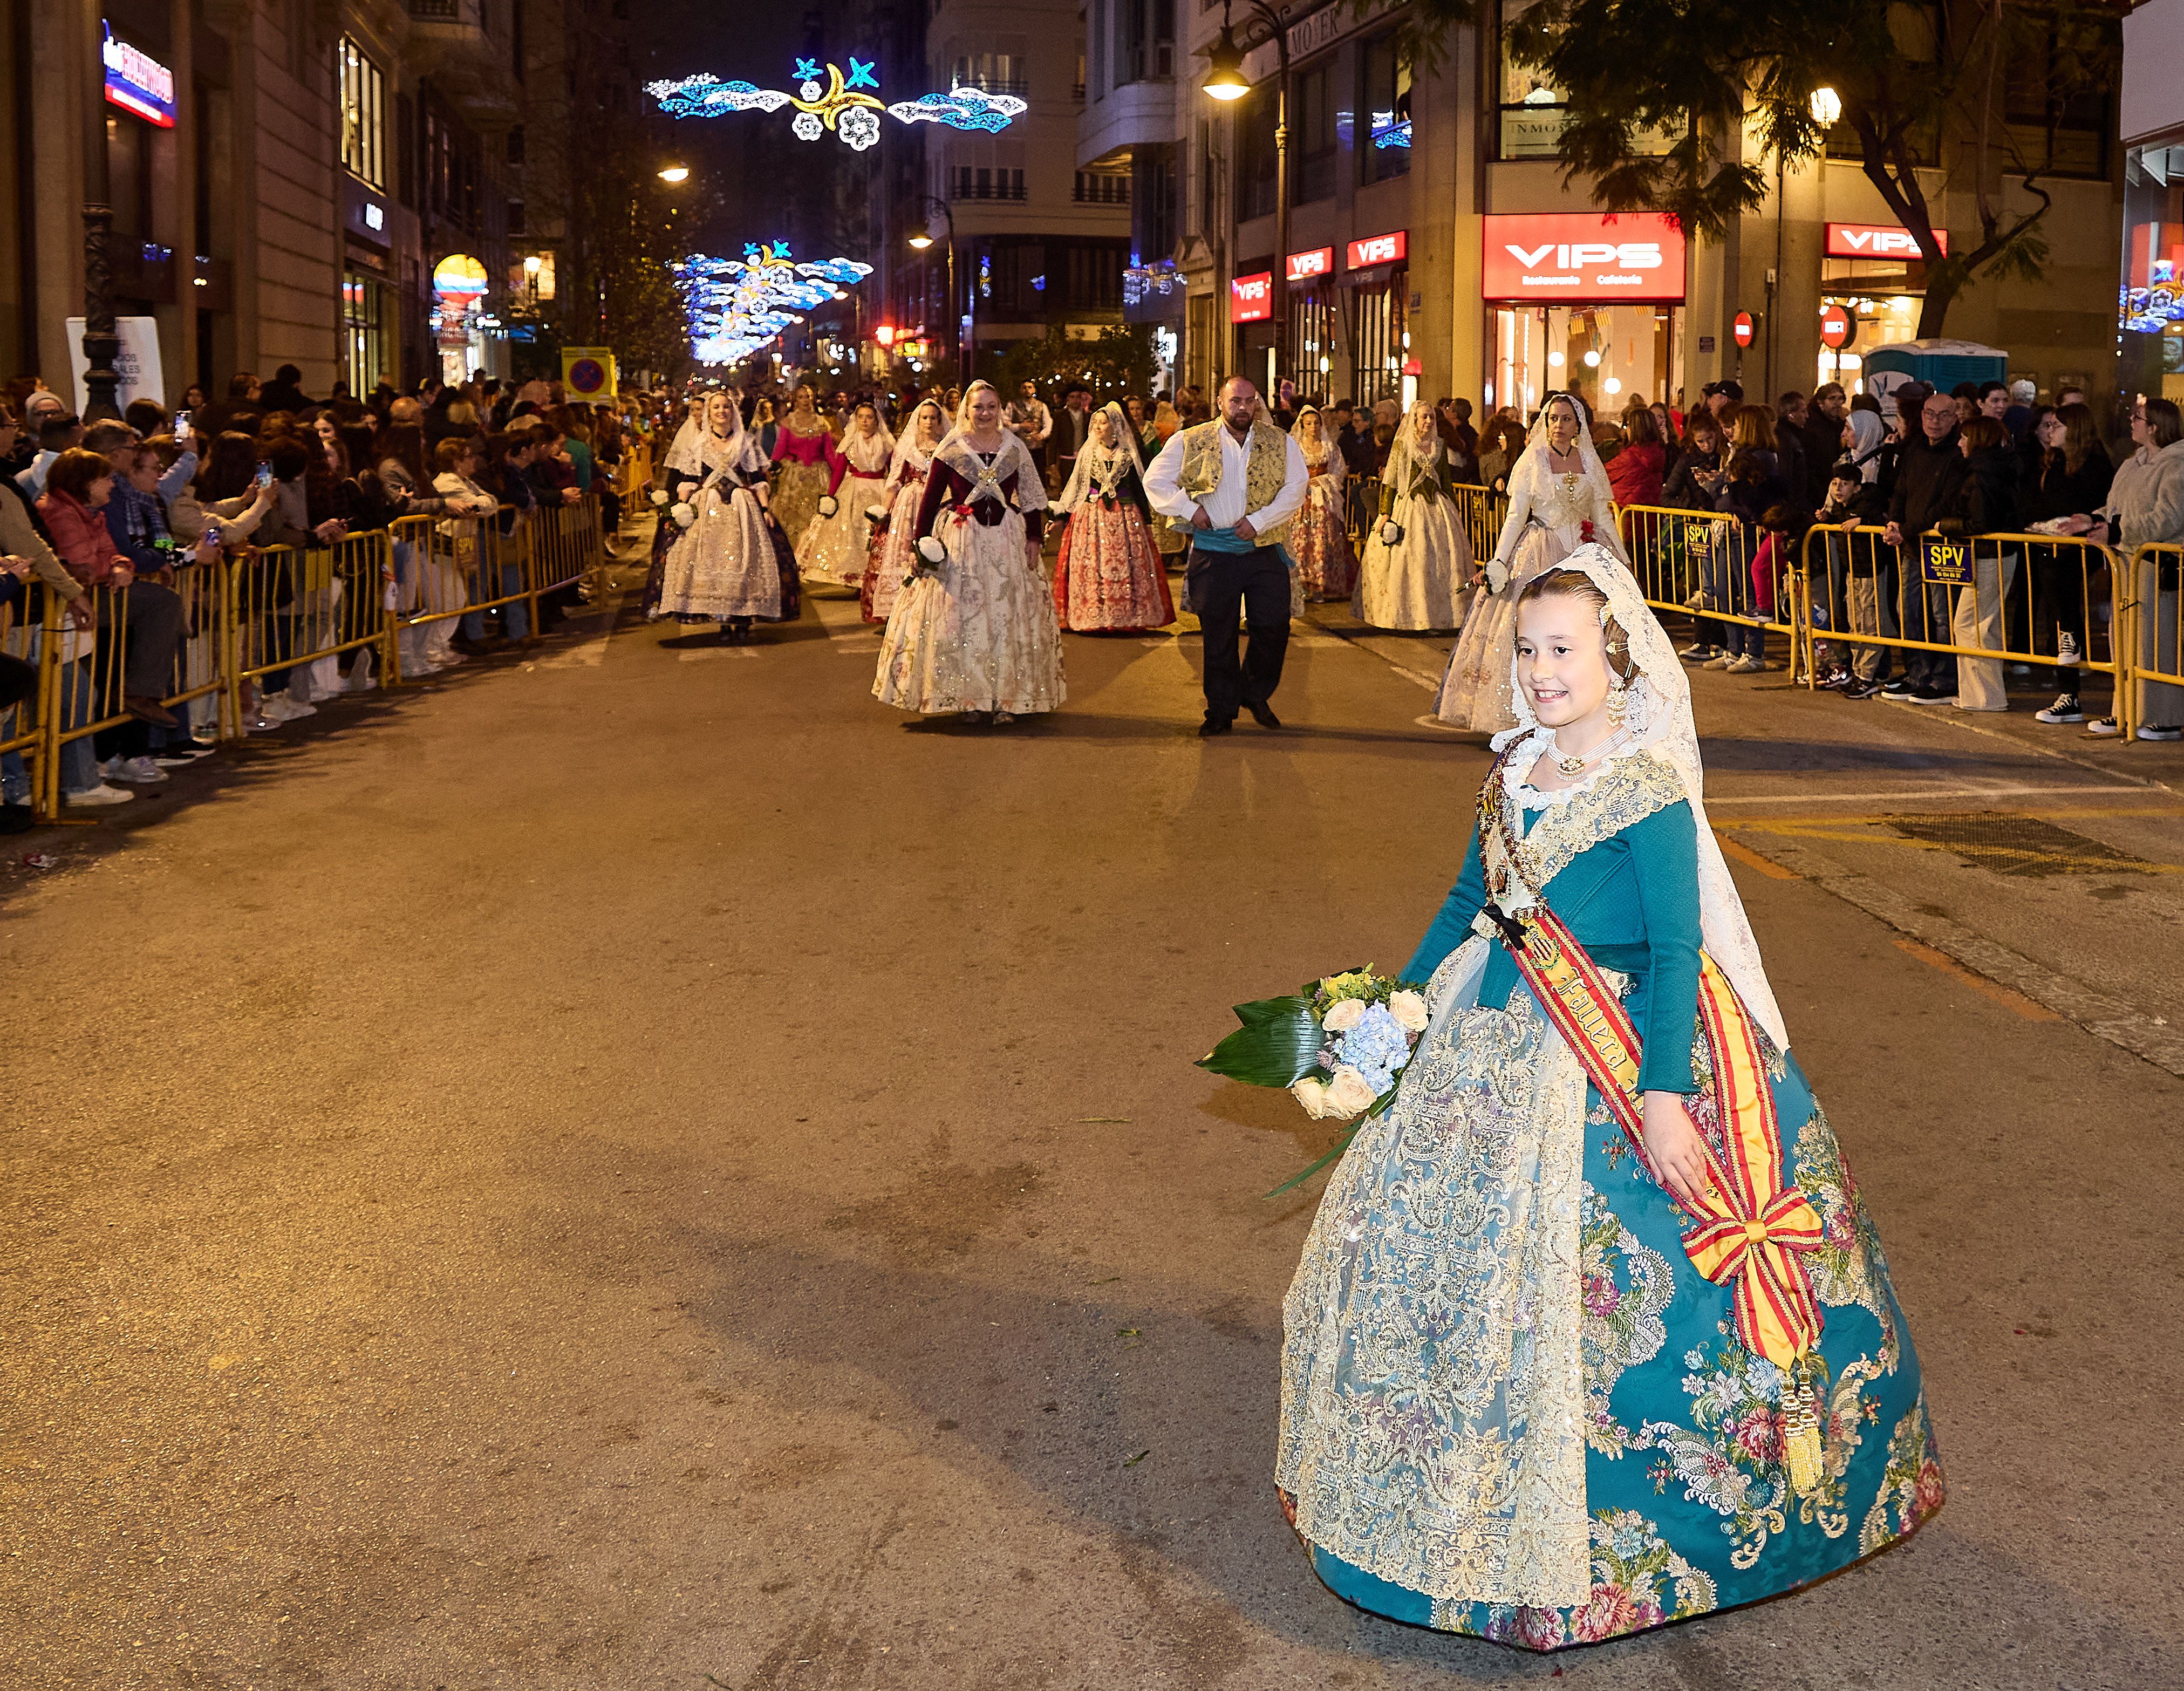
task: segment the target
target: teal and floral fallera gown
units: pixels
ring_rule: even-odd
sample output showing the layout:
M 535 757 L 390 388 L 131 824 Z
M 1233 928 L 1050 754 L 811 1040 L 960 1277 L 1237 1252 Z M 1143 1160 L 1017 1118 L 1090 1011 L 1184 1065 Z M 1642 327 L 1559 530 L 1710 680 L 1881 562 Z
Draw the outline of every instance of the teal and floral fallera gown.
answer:
M 1487 895 L 1476 834 L 1455 889 L 1404 974 L 1427 980 L 1435 1013 L 1387 1113 L 1367 1123 L 1334 1171 L 1287 1301 L 1278 1487 L 1320 1579 L 1358 1607 L 1402 1621 L 1543 1650 L 1596 1642 L 1790 1591 L 1906 1537 L 1942 1503 L 1942 1482 L 1914 1352 L 1872 1222 L 1798 1064 L 1759 1029 L 1758 1049 L 1778 1113 L 1782 1181 L 1795 1182 L 1820 1218 L 1822 1244 L 1802 1256 L 1823 1321 L 1815 1374 L 1821 1456 L 1817 1482 L 1794 1488 L 1786 1454 L 1782 1370 L 1739 1342 L 1729 1288 L 1702 1278 L 1682 1243 L 1685 1221 L 1644 1167 L 1502 945 L 1470 937 Z M 1709 1047 L 1699 1033 L 1700 912 L 1694 815 L 1667 762 L 1646 751 L 1611 762 L 1588 784 L 1548 796 L 1520 784 L 1509 761 L 1496 767 L 1544 900 L 1617 985 L 1642 1044 L 1640 1086 L 1687 1094 L 1695 1124 L 1721 1149 Z

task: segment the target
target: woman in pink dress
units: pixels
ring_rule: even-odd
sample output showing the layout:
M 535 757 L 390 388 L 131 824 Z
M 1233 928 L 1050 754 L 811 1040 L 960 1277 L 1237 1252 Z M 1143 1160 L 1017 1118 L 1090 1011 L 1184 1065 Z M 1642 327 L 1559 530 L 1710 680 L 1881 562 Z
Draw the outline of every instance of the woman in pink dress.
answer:
M 914 545 L 916 522 L 933 452 L 948 431 L 947 419 L 937 398 L 921 401 L 906 418 L 885 483 L 884 514 L 873 529 L 860 594 L 861 618 L 868 623 L 885 623 L 904 580 L 918 566 Z
M 827 422 L 818 415 L 813 390 L 807 385 L 798 387 L 790 415 L 779 424 L 772 460 L 780 467 L 772 497 L 772 511 L 783 531 L 794 540 L 800 539 L 816 515 L 821 497 L 827 494 L 833 478 L 834 443 Z
M 1059 507 L 1068 519 L 1051 588 L 1060 627 L 1073 632 L 1134 631 L 1164 626 L 1176 619 L 1162 563 L 1152 532 L 1135 432 L 1121 406 L 1112 403 L 1094 416 Z
M 1305 598 L 1317 600 L 1348 600 L 1356 584 L 1358 563 L 1347 533 L 1344 495 L 1346 464 L 1327 435 L 1318 408 L 1307 405 L 1299 412 L 1291 432 L 1298 442 L 1309 477 L 1305 500 L 1291 523 L 1287 546 L 1297 566 L 1299 583 Z

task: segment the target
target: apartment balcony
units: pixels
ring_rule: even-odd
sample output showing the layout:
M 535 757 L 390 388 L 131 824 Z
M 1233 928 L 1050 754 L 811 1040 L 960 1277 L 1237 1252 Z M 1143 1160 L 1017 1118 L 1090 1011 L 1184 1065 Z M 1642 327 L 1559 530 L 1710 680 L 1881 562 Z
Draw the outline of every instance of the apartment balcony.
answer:
M 410 24 L 409 55 L 420 74 L 429 76 L 477 127 L 489 131 L 517 120 L 521 105 L 521 89 L 515 80 L 513 47 L 505 36 L 488 31 L 479 0 L 405 0 Z
M 1111 167 L 1127 164 L 1135 148 L 1167 143 L 1178 139 L 1176 83 L 1172 78 L 1135 81 L 1110 89 L 1086 104 L 1078 116 L 1076 166 L 1080 170 L 1096 165 Z

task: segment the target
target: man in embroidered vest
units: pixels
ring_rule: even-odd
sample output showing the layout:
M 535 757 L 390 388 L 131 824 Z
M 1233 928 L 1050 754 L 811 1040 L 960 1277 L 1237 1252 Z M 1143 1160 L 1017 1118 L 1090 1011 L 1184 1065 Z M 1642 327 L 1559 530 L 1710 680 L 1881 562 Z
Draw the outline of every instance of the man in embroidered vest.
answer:
M 1289 632 L 1292 563 L 1281 542 L 1288 522 L 1303 501 L 1308 478 L 1301 448 L 1285 433 L 1255 418 L 1259 396 L 1251 382 L 1236 376 L 1223 386 L 1218 419 L 1177 432 L 1147 470 L 1144 482 L 1150 505 L 1188 535 L 1192 544 L 1186 569 L 1186 600 L 1202 623 L 1206 712 L 1201 736 L 1229 733 L 1240 706 L 1269 730 L 1281 726 L 1268 702 L 1281 678 Z M 1249 624 L 1249 644 L 1239 665 L 1239 609 Z

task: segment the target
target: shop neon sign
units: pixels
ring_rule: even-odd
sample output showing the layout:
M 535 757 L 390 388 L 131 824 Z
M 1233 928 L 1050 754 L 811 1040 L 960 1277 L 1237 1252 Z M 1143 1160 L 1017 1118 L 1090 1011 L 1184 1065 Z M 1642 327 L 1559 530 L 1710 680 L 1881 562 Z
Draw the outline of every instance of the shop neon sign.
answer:
M 109 25 L 105 25 L 102 49 L 104 100 L 156 126 L 170 129 L 176 126 L 175 82 L 172 70 L 130 44 L 115 39 Z
M 850 54 L 846 74 L 836 64 L 800 57 L 792 67 L 798 85 L 794 93 L 705 74 L 647 83 L 644 91 L 674 118 L 719 117 L 749 111 L 772 113 L 788 106 L 794 110 L 791 130 L 801 141 L 816 142 L 830 131 L 855 151 L 866 150 L 881 138 L 881 112 L 905 125 L 930 122 L 963 131 L 999 132 L 1028 109 L 1024 100 L 967 86 L 889 104 L 880 99 L 877 59 L 864 62 Z

